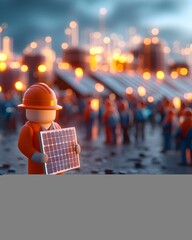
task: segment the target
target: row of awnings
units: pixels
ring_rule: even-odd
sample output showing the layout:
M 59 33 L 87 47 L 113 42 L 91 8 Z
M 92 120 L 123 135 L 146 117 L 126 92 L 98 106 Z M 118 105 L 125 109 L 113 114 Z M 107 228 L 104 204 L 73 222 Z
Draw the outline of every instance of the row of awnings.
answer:
M 74 71 L 70 70 L 62 70 L 57 68 L 55 71 L 56 75 L 60 82 L 62 82 L 72 89 L 80 95 L 85 96 L 95 96 L 93 95 L 107 96 L 111 92 L 115 94 L 120 97 L 124 97 L 128 88 L 132 89 L 135 96 L 139 95 L 138 90 L 139 87 L 143 87 L 146 91 L 145 97 L 153 96 L 155 100 L 159 100 L 163 97 L 171 98 L 176 97 L 183 98 L 188 94 L 192 93 L 192 82 L 190 78 L 181 78 L 173 79 L 169 76 L 165 76 L 165 80 L 157 80 L 155 76 L 151 76 L 151 80 L 144 80 L 142 76 L 138 74 L 130 75 L 126 73 L 115 73 L 115 74 L 103 72 L 98 71 L 90 74 L 85 74 L 80 78 L 76 77 Z M 96 87 L 96 83 L 101 83 L 104 87 L 104 91 L 98 92 Z

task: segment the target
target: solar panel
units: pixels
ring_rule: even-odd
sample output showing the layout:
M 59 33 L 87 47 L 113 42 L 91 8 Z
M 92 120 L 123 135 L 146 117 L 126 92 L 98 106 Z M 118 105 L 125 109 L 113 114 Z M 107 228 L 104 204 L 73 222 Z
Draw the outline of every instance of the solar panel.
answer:
M 53 130 L 45 131 L 40 131 L 40 136 L 41 150 L 42 152 L 47 154 L 48 156 L 48 162 L 43 164 L 45 165 L 44 166 L 45 174 L 50 175 L 56 174 L 77 168 L 81 167 L 80 166 L 79 154 L 76 153 L 75 148 L 77 141 L 76 130 L 73 126 L 69 128 L 65 128 Z

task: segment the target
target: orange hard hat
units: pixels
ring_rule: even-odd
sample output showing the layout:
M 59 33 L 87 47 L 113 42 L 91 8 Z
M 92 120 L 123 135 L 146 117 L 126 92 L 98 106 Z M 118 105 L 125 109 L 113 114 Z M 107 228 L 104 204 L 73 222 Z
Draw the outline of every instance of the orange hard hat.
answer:
M 105 106 L 105 108 L 109 108 L 113 107 L 114 104 L 113 103 L 110 99 L 106 99 L 104 104 Z
M 185 108 L 183 112 L 184 117 L 192 117 L 192 109 L 190 108 Z
M 55 94 L 53 90 L 47 85 L 43 83 L 38 83 L 29 87 L 25 92 L 22 100 L 22 104 L 19 104 L 18 107 L 20 108 L 42 110 L 59 110 L 63 108 L 61 106 L 57 104 L 57 99 Z

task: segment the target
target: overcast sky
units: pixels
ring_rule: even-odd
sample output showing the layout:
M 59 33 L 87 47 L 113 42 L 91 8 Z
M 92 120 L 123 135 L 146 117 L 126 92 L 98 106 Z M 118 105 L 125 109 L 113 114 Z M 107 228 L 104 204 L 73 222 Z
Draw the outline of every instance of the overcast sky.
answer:
M 8 35 L 14 38 L 14 47 L 15 51 L 19 52 L 30 42 L 49 35 L 53 37 L 53 46 L 58 53 L 61 44 L 64 39 L 64 30 L 68 25 L 71 20 L 78 20 L 81 29 L 90 28 L 96 31 L 99 29 L 99 10 L 102 6 L 108 9 L 106 17 L 106 25 L 109 33 L 114 32 L 124 35 L 129 27 L 135 26 L 140 34 L 143 35 L 152 27 L 159 27 L 161 31 L 161 37 L 168 41 L 181 40 L 184 44 L 192 40 L 192 0 L 0 0 L 0 23 L 4 22 L 8 22 L 8 29 L 4 31 L 4 35 Z

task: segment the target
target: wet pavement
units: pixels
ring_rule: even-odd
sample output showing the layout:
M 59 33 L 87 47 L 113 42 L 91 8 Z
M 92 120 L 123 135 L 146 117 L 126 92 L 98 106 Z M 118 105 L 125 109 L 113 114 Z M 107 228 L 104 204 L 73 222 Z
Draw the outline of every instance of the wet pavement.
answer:
M 162 146 L 161 139 L 161 129 L 157 126 L 153 131 L 150 125 L 147 125 L 146 130 L 146 138 L 144 143 L 141 142 L 137 144 L 134 143 L 134 139 L 130 139 L 132 140 L 130 145 L 121 144 L 117 145 L 108 145 L 104 144 L 104 135 L 102 134 L 95 141 L 85 141 L 84 127 L 77 127 L 77 134 L 79 143 L 82 149 L 80 156 L 81 168 L 79 169 L 69 171 L 65 174 L 192 174 L 192 166 L 183 167 L 178 165 L 180 158 L 180 152 L 171 151 L 165 154 L 161 153 Z M 0 153 L 0 174 L 27 174 L 27 160 L 20 152 L 17 147 L 18 132 L 13 134 L 8 134 L 2 137 L 1 134 Z

